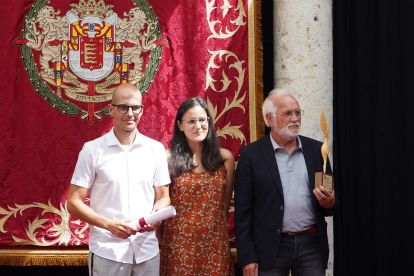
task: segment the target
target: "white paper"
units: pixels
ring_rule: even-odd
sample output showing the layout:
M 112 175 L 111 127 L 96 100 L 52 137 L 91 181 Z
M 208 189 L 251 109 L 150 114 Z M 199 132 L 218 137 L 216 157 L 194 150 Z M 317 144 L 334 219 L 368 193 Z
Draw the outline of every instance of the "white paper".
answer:
M 145 224 L 151 224 L 165 220 L 176 215 L 176 211 L 174 207 L 172 205 L 160 210 L 158 210 L 158 211 L 148 215 L 143 218 L 145 220 Z M 138 219 L 135 221 L 129 222 L 128 224 L 137 228 L 137 230 L 143 229 L 142 228 L 140 224 Z

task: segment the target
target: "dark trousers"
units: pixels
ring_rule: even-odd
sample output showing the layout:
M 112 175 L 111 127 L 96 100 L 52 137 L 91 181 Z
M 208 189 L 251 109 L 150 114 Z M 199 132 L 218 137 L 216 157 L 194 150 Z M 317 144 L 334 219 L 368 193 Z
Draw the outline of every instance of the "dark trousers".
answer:
M 282 234 L 281 240 L 275 262 L 270 270 L 265 271 L 261 271 L 259 265 L 259 276 L 288 276 L 291 270 L 292 276 L 325 276 L 325 270 L 322 261 L 320 249 L 319 234 L 315 233 L 298 234 L 296 235 Z

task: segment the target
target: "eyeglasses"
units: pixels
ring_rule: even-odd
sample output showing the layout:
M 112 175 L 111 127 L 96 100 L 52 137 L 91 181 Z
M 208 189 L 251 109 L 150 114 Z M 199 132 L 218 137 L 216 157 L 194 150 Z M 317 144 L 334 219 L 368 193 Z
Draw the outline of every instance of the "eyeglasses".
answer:
M 182 119 L 181 121 L 186 123 L 187 125 L 191 126 L 195 126 L 198 121 L 202 126 L 203 126 L 207 125 L 208 121 L 209 121 L 210 117 L 201 117 L 198 119 L 192 118 L 186 119 Z
M 304 115 L 304 110 L 299 110 L 295 111 L 291 111 L 280 113 L 269 113 L 272 114 L 279 114 L 283 117 L 288 118 L 294 117 L 292 116 L 294 115 L 299 118 Z
M 128 112 L 130 107 L 132 111 L 132 112 L 138 114 L 136 113 L 140 113 L 144 107 L 143 105 L 137 105 L 131 106 L 120 104 L 122 105 L 111 104 L 112 106 L 116 106 L 121 114 L 124 114 Z

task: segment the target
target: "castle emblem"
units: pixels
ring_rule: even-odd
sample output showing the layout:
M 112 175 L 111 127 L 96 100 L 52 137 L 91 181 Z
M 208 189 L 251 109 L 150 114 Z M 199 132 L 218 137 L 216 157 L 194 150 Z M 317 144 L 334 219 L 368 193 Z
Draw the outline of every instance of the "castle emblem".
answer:
M 26 16 L 21 38 L 14 41 L 15 45 L 21 45 L 22 58 L 30 80 L 38 93 L 54 107 L 69 115 L 79 115 L 82 120 L 87 119 L 90 124 L 94 123 L 95 119 L 101 120 L 103 115 L 110 116 L 106 105 L 111 99 L 111 94 L 118 84 L 128 82 L 138 86 L 141 92 L 146 93 L 154 77 L 161 59 L 162 47 L 168 43 L 162 39 L 158 24 L 158 19 L 146 1 L 134 0 L 135 7 L 124 13 L 125 18 L 119 17 L 113 10 L 114 5 L 106 5 L 104 0 L 80 0 L 78 4 L 70 4 L 64 17 L 44 0 L 37 0 Z

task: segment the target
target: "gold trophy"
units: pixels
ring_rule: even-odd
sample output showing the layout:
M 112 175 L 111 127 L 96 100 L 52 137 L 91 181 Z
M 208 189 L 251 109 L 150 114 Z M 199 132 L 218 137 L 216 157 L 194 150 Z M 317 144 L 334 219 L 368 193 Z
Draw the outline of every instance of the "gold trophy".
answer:
M 327 190 L 332 193 L 333 189 L 333 175 L 331 174 L 327 174 L 326 171 L 326 165 L 327 159 L 329 152 L 328 140 L 329 138 L 329 125 L 326 120 L 323 108 L 320 117 L 320 123 L 321 129 L 324 134 L 324 141 L 322 145 L 321 150 L 322 156 L 324 160 L 323 168 L 323 172 L 315 172 L 315 188 L 322 186 Z

